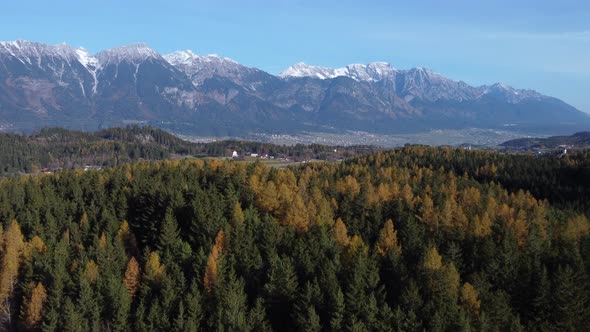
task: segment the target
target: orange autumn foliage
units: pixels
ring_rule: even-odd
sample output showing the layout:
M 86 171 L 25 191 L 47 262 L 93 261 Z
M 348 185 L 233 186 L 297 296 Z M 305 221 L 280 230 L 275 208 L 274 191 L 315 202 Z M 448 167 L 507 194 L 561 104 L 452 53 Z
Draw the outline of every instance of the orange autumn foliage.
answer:
M 381 230 L 377 241 L 376 248 L 376 253 L 381 256 L 385 256 L 390 250 L 395 250 L 398 254 L 401 253 L 401 248 L 398 242 L 397 236 L 397 232 L 394 228 L 392 220 L 388 219 Z
M 30 298 L 24 300 L 23 304 L 24 308 L 24 324 L 28 329 L 32 330 L 40 328 L 40 326 L 43 316 L 43 307 L 47 299 L 47 292 L 45 288 L 41 282 L 39 282 L 36 287 L 32 290 Z
M 225 245 L 225 235 L 223 231 L 224 230 L 220 230 L 217 235 L 208 258 L 203 281 L 206 290 L 209 295 L 213 294 L 214 287 L 217 280 L 218 266 L 218 261 L 221 254 L 223 253 Z
M 136 259 L 132 256 L 127 265 L 127 266 L 124 278 L 124 284 L 132 298 L 135 294 L 139 285 L 140 278 L 141 274 L 141 270 L 139 264 Z

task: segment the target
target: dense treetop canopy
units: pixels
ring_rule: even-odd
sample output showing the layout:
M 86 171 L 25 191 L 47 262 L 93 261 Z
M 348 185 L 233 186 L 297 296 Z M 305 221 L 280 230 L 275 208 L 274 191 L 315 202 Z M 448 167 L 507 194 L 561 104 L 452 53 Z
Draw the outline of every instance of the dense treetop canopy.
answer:
M 408 147 L 335 163 L 314 163 L 290 169 L 276 169 L 257 163 L 211 160 L 144 161 L 96 171 L 65 171 L 51 175 L 25 176 L 0 180 L 1 255 L 0 260 L 0 322 L 5 329 L 149 331 L 153 330 L 308 331 L 453 331 L 584 330 L 589 322 L 590 225 L 588 221 L 588 156 L 584 154 L 555 160 L 444 148 Z

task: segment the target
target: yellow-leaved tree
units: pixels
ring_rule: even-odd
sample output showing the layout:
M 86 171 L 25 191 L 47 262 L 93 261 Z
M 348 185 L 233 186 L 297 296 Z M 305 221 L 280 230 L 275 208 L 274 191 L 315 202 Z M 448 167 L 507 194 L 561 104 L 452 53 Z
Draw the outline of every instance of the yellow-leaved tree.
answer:
M 487 212 L 484 212 L 480 218 L 476 214 L 473 218 L 471 222 L 471 230 L 473 235 L 477 237 L 482 238 L 488 236 L 492 233 L 492 222 Z
M 155 252 L 151 252 L 145 265 L 145 276 L 148 281 L 156 283 L 159 283 L 163 277 L 165 273 L 165 266 L 160 263 L 159 255 Z
M 12 297 L 16 284 L 20 265 L 25 246 L 23 235 L 17 222 L 13 221 L 3 234 L 1 247 L 2 251 L 2 260 L 0 264 L 0 321 L 4 322 L 10 326 L 12 303 Z
M 306 232 L 310 226 L 309 217 L 307 213 L 307 209 L 303 200 L 300 195 L 294 194 L 292 197 L 292 199 L 284 204 L 284 209 L 285 213 L 284 220 L 285 224 L 289 225 L 295 228 L 296 231 L 300 233 Z
M 470 283 L 466 282 L 461 288 L 460 295 L 459 299 L 460 303 L 467 312 L 476 317 L 479 316 L 480 308 L 480 301 L 478 298 L 478 292 Z
M 430 246 L 425 255 L 423 262 L 423 266 L 426 270 L 431 271 L 436 271 L 441 269 L 443 265 L 442 264 L 442 258 L 438 252 L 437 248 L 433 245 L 431 246 Z
M 141 273 L 141 270 L 139 264 L 136 259 L 132 256 L 127 265 L 127 266 L 124 278 L 124 284 L 132 298 L 135 294 L 139 285 Z
M 42 239 L 38 236 L 34 236 L 30 241 L 25 244 L 23 255 L 26 260 L 29 260 L 32 256 L 33 254 L 38 253 L 45 253 L 47 249 L 45 244 Z
M 220 230 L 217 235 L 209 256 L 206 267 L 203 281 L 205 289 L 209 295 L 213 294 L 214 287 L 217 280 L 218 265 L 218 261 L 225 248 L 225 235 L 223 231 L 224 230 Z
M 95 261 L 91 260 L 86 264 L 83 275 L 86 280 L 90 284 L 95 284 L 99 276 L 99 268 Z
M 342 220 L 341 218 L 338 218 L 335 223 L 333 227 L 333 233 L 334 239 L 339 246 L 343 247 L 347 247 L 350 241 L 350 240 L 346 226 Z
M 390 250 L 395 250 L 399 255 L 401 252 L 401 247 L 398 242 L 397 236 L 397 232 L 394 228 L 392 219 L 388 219 L 381 230 L 377 241 L 376 248 L 376 253 L 381 256 L 385 256 Z
M 446 286 L 446 290 L 450 297 L 456 300 L 459 294 L 460 279 L 460 275 L 453 262 L 445 263 L 443 269 L 443 274 L 445 281 Z
M 244 216 L 243 211 L 239 202 L 236 202 L 234 205 L 232 212 L 232 218 L 231 220 L 233 225 L 235 225 L 242 224 L 244 221 Z
M 562 233 L 563 238 L 570 241 L 578 241 L 584 236 L 590 234 L 590 224 L 588 220 L 582 215 L 577 215 L 577 216 L 570 218 L 567 222 L 563 228 Z
M 117 234 L 119 239 L 124 243 L 127 253 L 131 256 L 135 256 L 139 254 L 139 250 L 136 238 L 134 234 L 130 228 L 129 223 L 124 219 L 121 224 Z
M 435 212 L 434 203 L 431 197 L 425 194 L 421 200 L 422 203 L 420 209 L 420 214 L 417 218 L 421 221 L 426 225 L 431 232 L 436 231 L 437 227 L 437 216 Z
M 39 328 L 42 321 L 43 313 L 43 307 L 47 299 L 47 293 L 45 288 L 40 281 L 36 286 L 31 293 L 30 298 L 25 298 L 23 302 L 23 310 L 22 312 L 24 320 L 24 324 L 27 329 L 34 330 Z

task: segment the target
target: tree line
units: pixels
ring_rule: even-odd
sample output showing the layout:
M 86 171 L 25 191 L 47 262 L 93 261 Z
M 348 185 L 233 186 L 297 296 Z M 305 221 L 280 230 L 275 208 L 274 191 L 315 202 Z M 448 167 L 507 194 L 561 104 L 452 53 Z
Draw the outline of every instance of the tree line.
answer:
M 11 176 L 29 173 L 37 173 L 45 168 L 52 171 L 64 169 L 77 169 L 89 165 L 94 166 L 111 167 L 139 160 L 162 160 L 186 157 L 229 157 L 235 149 L 241 156 L 246 153 L 267 154 L 278 157 L 289 158 L 296 161 L 314 159 L 333 160 L 365 155 L 377 149 L 369 146 L 338 147 L 315 144 L 309 145 L 298 144 L 294 145 L 277 145 L 268 143 L 228 140 L 205 143 L 194 143 L 183 140 L 165 131 L 149 126 L 130 126 L 121 128 L 110 128 L 91 133 L 55 128 L 46 128 L 29 136 L 16 134 L 0 134 L 0 176 Z

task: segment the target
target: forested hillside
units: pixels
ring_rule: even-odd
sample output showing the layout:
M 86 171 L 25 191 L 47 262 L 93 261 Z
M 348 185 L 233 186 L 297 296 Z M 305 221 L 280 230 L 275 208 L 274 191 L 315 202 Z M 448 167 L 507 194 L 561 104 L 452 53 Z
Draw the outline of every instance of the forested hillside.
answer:
M 557 161 L 442 148 L 410 147 L 336 163 L 314 163 L 291 169 L 276 169 L 261 164 L 214 160 L 145 161 L 91 172 L 65 171 L 50 175 L 0 179 L 1 258 L 0 263 L 0 322 L 5 330 L 86 331 L 189 331 L 206 330 L 239 331 L 585 331 L 590 321 L 590 225 L 587 218 L 588 201 L 581 198 L 571 205 L 566 203 L 575 192 L 586 196 L 590 185 L 587 175 L 588 155 Z M 569 175 L 563 187 L 555 183 Z
M 0 176 L 27 173 L 36 173 L 45 168 L 50 170 L 73 169 L 89 166 L 110 167 L 138 160 L 162 160 L 189 156 L 204 157 L 229 157 L 235 149 L 242 155 L 247 152 L 260 154 L 265 153 L 275 156 L 287 157 L 296 160 L 323 159 L 339 159 L 366 154 L 376 148 L 369 147 L 334 147 L 323 145 L 307 145 L 299 144 L 291 146 L 254 142 L 229 140 L 206 143 L 193 143 L 185 141 L 165 131 L 152 127 L 129 126 L 120 128 L 111 128 L 91 133 L 55 128 L 44 129 L 29 136 L 13 134 L 0 134 Z
M 523 150 L 532 149 L 553 149 L 563 145 L 567 146 L 586 147 L 590 146 L 590 132 L 586 131 L 587 132 L 579 132 L 569 136 L 554 136 L 546 138 L 521 138 L 507 141 L 499 145 L 510 149 L 519 149 Z

